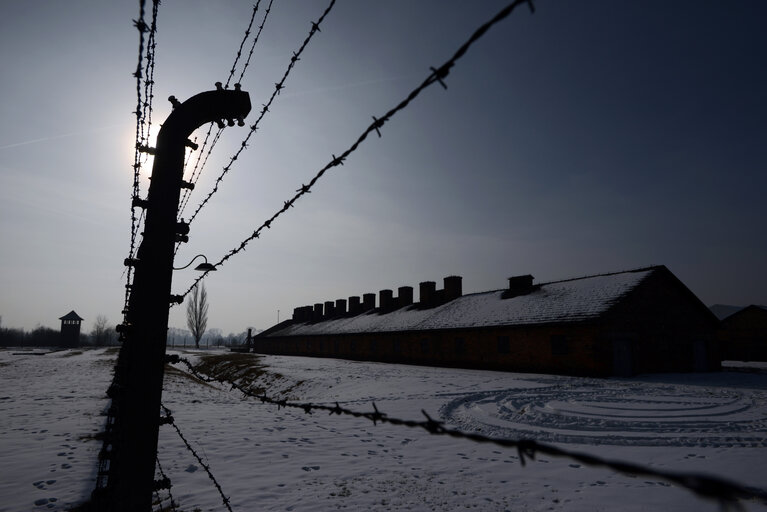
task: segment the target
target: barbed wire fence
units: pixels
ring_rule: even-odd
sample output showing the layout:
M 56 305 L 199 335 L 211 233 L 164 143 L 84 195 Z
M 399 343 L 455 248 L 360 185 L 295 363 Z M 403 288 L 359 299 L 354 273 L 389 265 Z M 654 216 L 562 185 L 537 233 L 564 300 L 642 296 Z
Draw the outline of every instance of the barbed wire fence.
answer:
M 626 475 L 655 477 L 685 488 L 701 498 L 718 501 L 723 507 L 737 506 L 740 500 L 751 500 L 767 505 L 767 491 L 748 487 L 716 477 L 701 474 L 665 471 L 624 461 L 611 460 L 527 439 L 495 438 L 476 433 L 466 433 L 448 426 L 422 410 L 423 420 L 407 420 L 389 416 L 372 403 L 372 411 L 363 412 L 342 407 L 337 403 L 332 405 L 273 398 L 264 392 L 257 392 L 232 380 L 205 375 L 188 360 L 175 355 L 166 357 L 169 364 L 183 364 L 193 376 L 205 382 L 217 382 L 265 404 L 276 406 L 275 410 L 294 409 L 309 414 L 324 412 L 331 416 L 362 418 L 371 421 L 375 427 L 378 423 L 426 431 L 429 435 L 444 436 L 516 450 L 522 466 L 539 455 L 569 459 L 590 466 L 607 468 Z M 259 226 L 237 246 L 228 251 L 213 267 L 219 267 L 241 252 L 279 217 L 289 209 L 331 169 L 340 166 L 374 132 L 380 137 L 384 125 L 419 96 L 422 91 L 436 83 L 447 89 L 446 79 L 454 66 L 488 30 L 507 17 L 518 7 L 525 3 L 534 12 L 533 0 L 515 0 L 477 29 L 452 57 L 438 67 L 431 67 L 429 75 L 398 104 L 379 117 L 372 116 L 373 121 L 349 147 L 327 163 L 271 216 Z M 153 17 L 150 27 L 145 22 L 145 0 L 140 0 L 140 16 L 134 23 L 140 34 L 138 66 L 135 73 L 137 96 L 133 199 L 131 211 L 131 242 L 129 257 L 134 256 L 137 233 L 142 217 L 136 218 L 135 208 L 140 194 L 139 180 L 143 153 L 149 152 L 147 139 L 151 123 L 156 40 L 155 42 L 157 10 L 160 0 L 153 0 Z M 285 82 L 303 52 L 334 5 L 336 0 L 332 0 L 317 22 L 312 22 L 311 30 L 301 46 L 293 55 L 287 68 L 244 140 L 216 180 L 213 189 L 202 201 L 189 219 L 190 224 L 218 190 L 220 183 L 242 153 L 275 99 L 285 87 Z M 160 419 L 160 424 L 171 425 L 185 446 L 207 473 L 217 490 L 226 509 L 232 511 L 230 501 L 208 464 L 204 461 L 181 431 L 171 411 L 163 405 L 164 414 Z M 160 477 L 155 486 L 158 506 L 164 511 L 166 501 L 171 510 L 177 510 L 171 490 L 171 482 L 157 458 L 156 470 Z M 203 149 L 198 154 L 192 176 L 196 181 L 223 130 L 221 126 L 205 152 L 212 129 L 212 122 L 203 143 Z M 254 9 L 226 83 L 227 89 L 235 73 L 258 10 L 259 0 Z M 235 86 L 239 86 L 272 6 L 271 0 Z M 180 298 L 184 299 L 209 272 L 205 271 Z M 126 288 L 126 308 L 130 291 L 131 276 L 129 267 Z M 179 209 L 179 218 L 189 199 L 185 195 Z M 100 466 L 98 478 L 104 478 L 104 468 Z M 163 498 L 159 492 L 167 489 L 168 499 Z M 146 53 L 144 48 L 146 32 L 148 35 Z M 105 430 L 109 431 L 110 415 Z

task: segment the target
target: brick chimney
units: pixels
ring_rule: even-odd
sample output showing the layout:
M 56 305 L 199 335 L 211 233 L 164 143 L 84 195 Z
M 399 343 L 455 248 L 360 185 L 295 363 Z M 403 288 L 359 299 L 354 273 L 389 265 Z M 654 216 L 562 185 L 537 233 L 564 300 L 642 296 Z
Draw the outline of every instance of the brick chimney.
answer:
M 371 310 L 375 308 L 376 296 L 374 293 L 367 293 L 363 295 L 363 305 L 362 307 L 363 311 L 367 311 Z
M 436 283 L 433 281 L 426 281 L 419 284 L 419 297 L 420 301 L 419 303 L 420 307 L 424 308 L 433 307 L 436 296 Z
M 326 301 L 324 304 L 324 317 L 322 318 L 328 319 L 333 318 L 335 315 L 335 305 L 333 301 Z
M 382 312 L 389 312 L 395 309 L 395 304 L 393 298 L 393 291 L 390 289 L 384 289 L 379 291 L 379 307 Z
M 413 287 L 409 286 L 403 286 L 398 288 L 397 307 L 401 308 L 407 306 L 412 305 L 413 301 Z
M 347 303 L 346 299 L 337 299 L 335 302 L 335 312 L 337 316 L 342 316 L 346 315 L 347 309 Z
M 444 287 L 443 302 L 448 302 L 462 296 L 462 276 L 449 276 L 444 278 Z
M 513 276 L 508 278 L 509 284 L 508 289 L 503 293 L 502 298 L 505 299 L 528 294 L 536 288 L 533 284 L 533 276 L 528 274 L 528 275 Z
M 315 303 L 314 305 L 312 317 L 312 321 L 314 322 L 318 322 L 322 320 L 323 318 L 323 304 L 321 303 Z
M 356 315 L 362 312 L 362 307 L 359 296 L 350 296 L 348 299 L 348 310 L 351 315 Z

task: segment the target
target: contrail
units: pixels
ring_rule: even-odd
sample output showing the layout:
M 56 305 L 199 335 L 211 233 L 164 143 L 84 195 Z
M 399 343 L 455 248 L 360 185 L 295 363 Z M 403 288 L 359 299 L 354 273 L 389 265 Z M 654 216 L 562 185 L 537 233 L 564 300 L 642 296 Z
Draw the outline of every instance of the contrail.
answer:
M 63 134 L 45 137 L 6 145 L 0 146 L 0 150 L 38 143 L 53 140 L 88 134 L 105 130 L 108 130 L 123 126 L 122 124 L 114 124 L 107 126 Z

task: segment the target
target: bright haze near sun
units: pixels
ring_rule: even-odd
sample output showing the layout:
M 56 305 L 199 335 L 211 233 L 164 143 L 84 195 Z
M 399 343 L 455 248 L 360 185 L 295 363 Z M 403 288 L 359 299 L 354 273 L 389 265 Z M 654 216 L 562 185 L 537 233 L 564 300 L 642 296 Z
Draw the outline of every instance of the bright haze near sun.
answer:
M 549 2 L 540 0 L 534 14 L 524 5 L 488 32 L 452 68 L 444 84 L 431 86 L 331 172 L 258 238 L 204 280 L 211 304 L 208 325 L 230 332 L 269 327 L 296 307 L 461 274 L 464 292 L 500 289 L 510 275 L 531 274 L 544 281 L 665 263 L 706 304 L 767 304 L 767 242 L 764 235 L 767 146 L 767 34 L 763 29 L 767 5 L 757 0 L 738 2 Z M 0 314 L 4 326 L 32 329 L 39 324 L 56 327 L 59 317 L 75 309 L 88 330 L 99 313 L 118 323 L 124 303 L 124 261 L 130 248 L 136 89 L 138 2 L 8 2 L 0 20 L 0 113 Z M 191 226 L 190 239 L 176 254 L 177 268 L 201 253 L 214 263 L 235 247 L 369 126 L 403 99 L 505 5 L 505 1 L 338 1 L 306 48 L 250 142 Z M 152 124 L 156 127 L 169 115 L 171 94 L 182 101 L 227 80 L 253 6 L 236 1 L 164 0 L 159 6 Z M 321 2 L 276 0 L 241 83 L 254 104 L 245 124 L 252 124 L 325 5 Z M 183 217 L 188 219 L 247 135 L 248 126 L 227 128 L 204 168 Z M 191 268 L 174 273 L 173 293 L 183 293 L 198 275 Z M 171 310 L 171 327 L 185 327 L 183 306 Z M 142 169 L 141 194 L 146 195 L 151 162 Z M 200 145 L 208 126 L 192 135 Z

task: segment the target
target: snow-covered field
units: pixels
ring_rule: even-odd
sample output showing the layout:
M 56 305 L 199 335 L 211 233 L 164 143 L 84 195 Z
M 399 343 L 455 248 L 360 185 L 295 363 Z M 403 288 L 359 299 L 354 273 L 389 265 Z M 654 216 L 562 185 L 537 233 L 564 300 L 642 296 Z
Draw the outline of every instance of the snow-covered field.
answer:
M 166 374 L 164 404 L 172 410 L 178 426 L 211 468 L 235 511 L 256 510 L 542 510 L 590 511 L 597 510 L 720 510 L 718 505 L 657 479 L 627 476 L 564 459 L 541 456 L 522 467 L 514 450 L 429 434 L 424 431 L 315 412 L 311 414 L 264 404 L 223 387 L 204 384 L 179 371 Z M 259 359 L 270 372 L 260 379 L 271 395 L 371 412 L 373 400 L 381 411 L 397 418 L 423 420 L 421 409 L 461 430 L 508 438 L 529 437 L 586 453 L 648 465 L 663 470 L 694 471 L 720 476 L 749 486 L 767 488 L 767 373 L 670 374 L 608 380 L 363 363 L 338 360 L 265 356 Z M 68 350 L 37 356 L 0 349 L 0 511 L 62 510 L 85 499 L 93 488 L 99 441 L 92 438 L 101 428 L 115 350 Z M 159 458 L 173 484 L 172 493 L 182 511 L 226 510 L 216 489 L 170 425 L 161 427 Z M 767 510 L 764 504 L 745 502 L 745 510 Z M 182 353 L 193 361 L 212 352 Z

